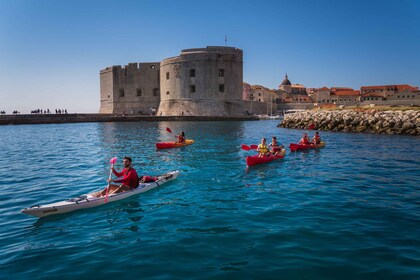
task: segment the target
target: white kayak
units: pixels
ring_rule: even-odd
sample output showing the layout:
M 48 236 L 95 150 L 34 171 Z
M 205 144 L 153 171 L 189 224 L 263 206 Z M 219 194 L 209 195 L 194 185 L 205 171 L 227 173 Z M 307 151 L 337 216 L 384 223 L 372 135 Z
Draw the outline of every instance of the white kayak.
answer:
M 29 208 L 25 208 L 20 212 L 37 217 L 46 217 L 46 216 L 59 214 L 71 212 L 76 210 L 90 208 L 105 204 L 105 197 L 101 197 L 97 198 L 92 195 L 94 193 L 89 193 L 78 197 L 59 202 L 43 205 L 35 205 Z M 139 183 L 139 187 L 135 189 L 119 193 L 109 195 L 107 203 L 116 201 L 120 200 L 148 191 L 174 179 L 178 176 L 179 172 L 180 171 L 176 170 L 163 175 L 157 176 L 157 180 L 155 182 L 143 183 Z

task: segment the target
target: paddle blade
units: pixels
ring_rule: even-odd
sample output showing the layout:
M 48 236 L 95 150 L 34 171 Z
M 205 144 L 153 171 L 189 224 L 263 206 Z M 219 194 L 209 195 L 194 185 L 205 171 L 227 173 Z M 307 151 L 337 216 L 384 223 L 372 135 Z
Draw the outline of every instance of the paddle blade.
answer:
M 166 129 L 167 132 L 172 133 L 171 129 L 168 127 Z
M 254 150 L 257 150 L 258 149 L 258 145 L 253 144 L 249 146 L 251 147 L 250 148 Z
M 248 151 L 252 149 L 248 146 L 244 144 L 242 144 L 241 147 L 242 149 Z
M 116 163 L 117 159 L 117 157 L 115 157 L 110 160 L 110 164 L 114 165 Z
M 315 129 L 315 124 L 313 123 L 309 125 L 308 129 L 311 130 Z

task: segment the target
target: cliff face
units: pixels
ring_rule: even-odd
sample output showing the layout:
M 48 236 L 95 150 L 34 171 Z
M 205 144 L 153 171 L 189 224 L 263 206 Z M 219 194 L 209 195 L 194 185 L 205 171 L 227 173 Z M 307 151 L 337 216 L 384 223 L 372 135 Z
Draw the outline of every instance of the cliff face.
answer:
M 289 114 L 285 115 L 284 120 L 278 125 L 279 127 L 305 129 L 313 128 L 318 130 L 352 132 L 359 132 L 385 134 L 409 135 L 420 136 L 420 111 L 411 110 L 403 111 L 388 111 L 370 110 L 366 111 L 344 110 L 338 110 L 336 111 L 308 111 Z

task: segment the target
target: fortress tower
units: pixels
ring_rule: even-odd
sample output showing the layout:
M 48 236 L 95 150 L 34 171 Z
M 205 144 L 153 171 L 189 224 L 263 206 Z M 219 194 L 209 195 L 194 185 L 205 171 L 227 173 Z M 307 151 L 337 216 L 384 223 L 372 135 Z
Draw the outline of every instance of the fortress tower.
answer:
M 158 115 L 163 116 L 239 116 L 245 114 L 242 97 L 243 67 L 243 51 L 237 48 L 229 47 L 210 46 L 205 48 L 188 49 L 182 50 L 180 56 L 170 58 L 163 60 L 160 64 L 160 89 L 161 94 Z
M 108 67 L 100 71 L 100 113 L 112 113 L 125 114 L 136 113 L 150 114 L 158 108 L 160 100 L 159 79 L 159 74 L 160 62 L 153 63 L 130 63 L 125 67 L 117 66 Z

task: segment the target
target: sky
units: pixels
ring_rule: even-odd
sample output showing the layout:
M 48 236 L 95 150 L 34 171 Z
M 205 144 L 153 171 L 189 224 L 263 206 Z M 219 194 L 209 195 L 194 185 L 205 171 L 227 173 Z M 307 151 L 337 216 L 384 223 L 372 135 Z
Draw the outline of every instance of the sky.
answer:
M 289 1 L 240 1 L 140 0 L 136 1 L 78 0 L 0 0 L 0 109 L 10 114 L 14 109 L 26 114 L 35 109 L 66 109 L 71 113 L 98 113 L 100 105 L 100 86 L 99 71 L 111 65 L 126 65 L 131 62 L 158 62 L 166 58 L 179 55 L 182 49 L 218 46 L 226 45 L 242 49 L 244 53 L 243 74 L 244 82 L 277 89 L 287 72 L 290 81 L 313 88 L 339 86 L 357 89 L 364 85 L 407 84 L 420 87 L 420 1 L 413 0 L 315 1 L 305 0 Z

